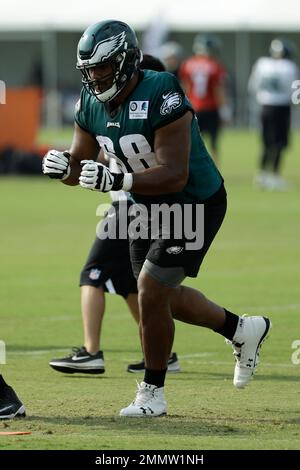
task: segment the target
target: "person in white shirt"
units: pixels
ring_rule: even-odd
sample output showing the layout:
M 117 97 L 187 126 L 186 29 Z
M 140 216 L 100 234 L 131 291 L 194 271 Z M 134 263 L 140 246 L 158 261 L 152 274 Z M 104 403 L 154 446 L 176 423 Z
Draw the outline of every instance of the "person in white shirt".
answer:
M 299 71 L 293 59 L 294 53 L 294 47 L 289 41 L 281 39 L 273 39 L 270 46 L 270 57 L 260 57 L 253 67 L 249 80 L 249 91 L 255 98 L 261 109 L 261 119 L 263 150 L 260 158 L 259 171 L 255 179 L 255 183 L 263 189 L 276 190 L 284 190 L 288 188 L 287 184 L 280 176 L 283 151 L 288 146 L 290 129 L 291 107 L 292 83 L 299 78 Z

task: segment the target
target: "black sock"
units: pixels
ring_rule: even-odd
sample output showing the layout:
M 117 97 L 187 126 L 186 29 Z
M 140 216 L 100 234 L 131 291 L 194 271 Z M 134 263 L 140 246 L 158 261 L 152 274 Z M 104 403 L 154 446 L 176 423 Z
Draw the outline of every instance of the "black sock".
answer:
M 268 154 L 267 150 L 264 150 L 263 154 L 261 156 L 260 164 L 260 168 L 263 172 L 264 171 L 267 169 L 268 159 Z
M 239 319 L 239 316 L 231 312 L 224 308 L 225 314 L 225 321 L 223 327 L 219 329 L 214 331 L 219 334 L 230 340 L 232 340 L 234 335 L 235 334 Z
M 144 382 L 148 384 L 154 385 L 158 387 L 159 388 L 164 386 L 165 378 L 167 370 L 168 369 L 160 370 L 153 370 L 145 368 Z
M 0 375 L 0 390 L 1 390 L 6 387 L 8 386 L 1 374 Z
M 275 152 L 274 151 L 273 168 L 274 173 L 278 174 L 280 169 L 280 165 L 282 158 L 282 150 L 281 148 L 277 148 Z

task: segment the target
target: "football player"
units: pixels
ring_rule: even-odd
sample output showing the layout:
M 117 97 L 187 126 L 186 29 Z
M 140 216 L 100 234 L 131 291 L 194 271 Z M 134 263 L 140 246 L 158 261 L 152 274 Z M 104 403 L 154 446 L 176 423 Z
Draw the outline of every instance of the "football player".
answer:
M 219 38 L 213 35 L 205 35 L 199 34 L 194 38 L 193 49 L 194 55 L 182 63 L 179 72 L 179 77 L 187 95 L 196 113 L 201 133 L 209 135 L 212 155 L 217 164 L 219 159 L 218 150 L 218 141 L 222 120 L 226 121 L 230 120 L 228 101 L 225 90 L 225 81 L 227 74 L 223 66 L 219 61 L 218 56 L 221 45 Z M 227 116 L 223 115 L 227 109 Z
M 120 21 L 108 20 L 92 25 L 85 31 L 78 44 L 77 67 L 82 73 L 83 87 L 75 118 L 74 137 L 68 153 L 70 158 L 63 152 L 49 151 L 43 160 L 43 173 L 71 185 L 79 184 L 84 188 L 103 192 L 123 190 L 131 193 L 137 213 L 141 209 L 144 214 L 140 217 L 132 214 L 133 221 L 143 234 L 130 233 L 130 256 L 133 272 L 138 282 L 138 299 L 140 315 L 140 334 L 145 361 L 145 379 L 139 384 L 135 399 L 119 412 L 121 416 L 134 417 L 159 416 L 167 413 L 167 406 L 164 394 L 164 385 L 175 329 L 174 318 L 187 323 L 212 329 L 232 342 L 236 359 L 234 385 L 239 388 L 245 387 L 255 371 L 260 347 L 270 328 L 270 320 L 260 316 L 241 317 L 207 299 L 200 291 L 182 286 L 185 277 L 196 277 L 205 256 L 223 221 L 226 210 L 226 193 L 222 177 L 206 149 L 201 137 L 194 111 L 173 74 L 139 69 L 142 55 L 134 32 L 130 26 Z M 175 205 L 183 216 L 179 225 L 171 218 L 169 224 L 164 220 L 156 224 L 156 232 L 149 232 L 154 207 L 161 206 L 171 212 Z M 95 161 L 101 148 L 108 159 L 114 159 L 121 172 L 111 172 L 105 165 Z M 193 227 L 193 236 L 184 229 Z M 197 236 L 198 232 L 203 235 L 201 244 Z M 197 216 L 204 212 L 203 218 Z
M 75 373 L 100 374 L 105 372 L 104 356 L 100 348 L 101 327 L 105 310 L 105 292 L 121 295 L 126 302 L 135 321 L 139 324 L 139 314 L 137 296 L 137 283 L 132 271 L 129 252 L 128 239 L 115 239 L 107 238 L 101 239 L 96 237 L 80 276 L 81 298 L 81 306 L 84 334 L 84 346 L 77 348 L 73 348 L 72 354 L 66 357 L 51 360 L 49 364 L 55 370 L 65 373 Z M 120 205 L 124 204 L 123 210 L 127 210 L 133 203 L 129 193 L 122 191 L 111 191 L 110 195 L 112 200 L 112 206 L 106 218 L 102 223 L 103 228 L 108 220 L 109 213 L 114 215 L 116 221 L 120 219 Z M 145 53 L 140 67 L 146 69 L 164 71 L 164 65 L 156 58 Z M 172 352 L 168 361 L 168 372 L 180 372 L 180 367 L 176 352 Z M 144 372 L 145 368 L 144 358 L 142 361 L 128 365 L 127 372 Z M 118 172 L 118 166 L 112 158 L 109 165 L 111 171 Z M 98 160 L 107 165 L 102 151 L 100 152 Z

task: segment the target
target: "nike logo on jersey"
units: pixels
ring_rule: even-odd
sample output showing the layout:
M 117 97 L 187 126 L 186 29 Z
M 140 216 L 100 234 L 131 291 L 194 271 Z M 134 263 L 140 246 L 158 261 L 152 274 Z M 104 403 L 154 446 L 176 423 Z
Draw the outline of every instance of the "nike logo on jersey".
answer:
M 107 128 L 111 127 L 115 127 L 120 128 L 120 123 L 118 122 L 107 122 Z
M 165 94 L 162 94 L 163 102 L 160 108 L 160 114 L 163 115 L 169 114 L 174 110 L 179 107 L 182 103 L 182 96 L 177 92 L 169 92 Z

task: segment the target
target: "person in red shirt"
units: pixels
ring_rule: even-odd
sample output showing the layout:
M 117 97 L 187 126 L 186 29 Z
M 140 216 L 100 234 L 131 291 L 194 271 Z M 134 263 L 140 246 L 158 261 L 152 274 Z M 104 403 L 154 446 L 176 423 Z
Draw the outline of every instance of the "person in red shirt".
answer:
M 220 48 L 220 42 L 217 37 L 210 35 L 197 35 L 194 40 L 193 49 L 194 55 L 183 62 L 180 68 L 179 75 L 180 80 L 191 103 L 197 115 L 200 131 L 206 133 L 210 136 L 212 154 L 216 163 L 218 163 L 218 154 L 217 143 L 221 122 L 220 111 L 224 109 L 225 101 L 225 89 L 224 84 L 226 75 L 226 71 L 216 58 Z

